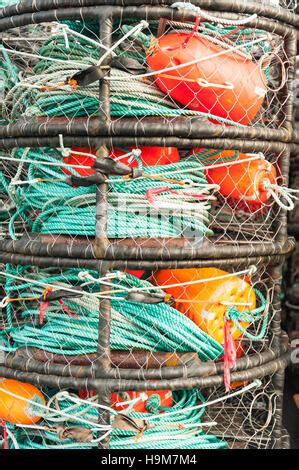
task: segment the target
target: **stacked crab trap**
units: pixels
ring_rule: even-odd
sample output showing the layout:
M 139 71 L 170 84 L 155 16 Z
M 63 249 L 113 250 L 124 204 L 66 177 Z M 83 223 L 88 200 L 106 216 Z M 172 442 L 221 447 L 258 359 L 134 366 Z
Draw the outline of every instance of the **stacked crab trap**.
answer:
M 82 449 L 97 447 L 115 449 L 172 449 L 286 448 L 288 439 L 281 422 L 284 370 L 290 358 L 288 339 L 281 329 L 281 282 L 282 264 L 295 245 L 287 234 L 287 213 L 293 209 L 296 195 L 288 186 L 290 151 L 294 143 L 293 118 L 293 89 L 298 23 L 293 3 L 203 0 L 188 2 L 132 0 L 126 2 L 89 0 L 51 0 L 24 1 L 0 9 L 0 88 L 2 103 L 0 119 L 1 251 L 0 384 L 1 448 L 18 449 Z

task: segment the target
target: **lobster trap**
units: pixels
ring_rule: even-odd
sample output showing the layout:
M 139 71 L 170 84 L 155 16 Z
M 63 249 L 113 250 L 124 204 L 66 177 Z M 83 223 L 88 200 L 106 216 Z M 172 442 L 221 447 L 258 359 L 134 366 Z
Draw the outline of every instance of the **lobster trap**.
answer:
M 4 356 L 1 367 L 0 396 L 7 404 L 12 398 L 31 404 L 19 417 L 4 416 L 3 446 L 14 448 L 187 448 L 286 448 L 287 438 L 281 422 L 283 374 L 290 357 L 287 337 L 281 329 L 281 276 L 283 259 L 295 247 L 287 232 L 287 212 L 294 208 L 295 193 L 288 186 L 290 152 L 293 142 L 293 91 L 298 19 L 292 12 L 294 2 L 282 7 L 254 2 L 197 1 L 193 4 L 131 0 L 128 6 L 113 0 L 108 7 L 98 0 L 84 0 L 80 9 L 73 0 L 40 2 L 13 4 L 0 10 L 2 103 L 0 120 L 1 268 L 2 290 L 0 338 Z

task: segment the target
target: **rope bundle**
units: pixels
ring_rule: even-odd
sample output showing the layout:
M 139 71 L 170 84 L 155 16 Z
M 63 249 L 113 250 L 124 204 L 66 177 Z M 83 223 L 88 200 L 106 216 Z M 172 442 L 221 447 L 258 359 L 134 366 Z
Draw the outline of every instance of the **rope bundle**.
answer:
M 188 230 L 195 236 L 210 236 L 213 232 L 208 228 L 209 220 L 210 201 L 215 198 L 209 194 L 213 186 L 208 185 L 202 170 L 194 171 L 196 159 L 187 159 L 173 164 L 142 168 L 143 177 L 131 180 L 123 180 L 118 177 L 109 177 L 109 201 L 108 236 L 112 238 L 139 237 L 178 237 Z M 72 187 L 60 181 L 65 177 L 60 166 L 50 166 L 45 162 L 61 164 L 61 153 L 53 149 L 32 149 L 28 152 L 20 150 L 12 152 L 12 156 L 20 159 L 19 169 L 13 179 L 17 179 L 21 169 L 24 174 L 24 181 L 35 181 L 34 184 L 14 186 L 10 185 L 8 189 L 11 200 L 16 204 L 17 210 L 10 222 L 10 236 L 15 239 L 14 224 L 18 217 L 22 217 L 33 232 L 60 234 L 94 236 L 95 232 L 96 196 L 94 187 Z M 165 187 L 164 193 L 157 195 L 155 199 L 159 205 L 159 211 L 151 205 L 146 197 L 147 191 L 152 189 Z M 191 196 L 200 193 L 204 200 L 198 200 Z M 32 161 L 32 164 L 24 163 L 21 159 Z M 70 166 L 70 173 L 77 174 Z M 38 178 L 46 182 L 37 182 Z M 184 181 L 188 182 L 185 189 Z
M 155 413 L 141 413 L 133 411 L 129 412 L 127 416 L 132 419 L 146 420 L 150 419 L 151 427 L 145 430 L 138 436 L 136 432 L 115 427 L 110 434 L 110 449 L 166 449 L 175 449 L 179 445 L 179 449 L 218 449 L 227 447 L 227 443 L 210 434 L 206 434 L 201 426 L 205 410 L 204 398 L 198 390 L 173 392 L 173 407 L 159 408 L 160 414 Z M 76 396 L 72 394 L 73 401 L 68 396 L 60 397 L 58 407 L 53 404 L 55 400 L 50 400 L 52 404 L 43 420 L 39 423 L 37 429 L 10 426 L 14 433 L 15 440 L 20 449 L 28 449 L 89 448 L 98 446 L 97 442 L 76 442 L 68 438 L 61 440 L 55 429 L 55 425 L 74 426 L 81 426 L 92 430 L 92 424 L 82 424 L 83 420 L 96 424 L 98 419 L 98 409 L 91 404 L 95 402 L 87 399 L 84 404 L 80 402 L 76 403 Z M 59 414 L 58 410 L 69 415 L 69 419 L 65 417 L 59 419 Z M 200 408 L 195 408 L 199 401 L 204 405 Z M 96 440 L 96 434 L 93 430 L 93 436 Z M 76 415 L 81 419 L 76 422 Z M 53 420 L 49 417 L 53 415 Z
M 64 299 L 64 303 L 72 313 L 77 314 L 77 319 L 66 314 L 57 302 L 51 302 L 45 314 L 45 325 L 37 326 L 40 313 L 38 301 L 30 302 L 21 300 L 15 306 L 10 302 L 6 307 L 6 320 L 9 327 L 1 335 L 5 345 L 4 350 L 13 351 L 22 346 L 28 346 L 37 347 L 55 353 L 68 355 L 90 353 L 96 352 L 98 331 L 99 301 L 98 297 L 90 294 L 97 294 L 97 284 L 86 285 L 82 284 L 85 294 L 79 298 L 70 298 Z M 166 303 L 152 304 L 133 302 L 126 300 L 123 294 L 112 294 L 112 323 L 111 342 L 112 348 L 126 350 L 134 348 L 155 351 L 197 352 L 202 360 L 215 360 L 224 354 L 222 346 L 196 326 L 193 322 Z M 45 286 L 54 284 L 61 288 L 65 287 L 80 286 L 78 279 L 80 271 L 76 269 L 67 270 L 60 274 L 54 274 L 49 270 L 35 270 L 32 274 L 30 268 L 19 267 L 15 270 L 12 266 L 7 265 L 7 274 L 17 275 L 40 282 Z M 32 282 L 18 283 L 7 277 L 5 291 L 10 298 L 28 298 L 42 295 L 44 288 Z M 126 273 L 124 280 L 115 279 L 115 288 L 121 288 L 125 291 L 134 288 L 142 288 L 148 291 L 153 287 L 149 282 L 138 279 Z M 25 325 L 19 327 L 14 325 L 25 321 Z M 97 277 L 97 272 L 89 272 L 92 276 Z M 162 289 L 159 294 L 164 295 Z
M 65 47 L 65 39 L 63 35 L 58 35 L 44 42 L 38 53 L 39 57 L 44 57 L 33 68 L 33 73 L 29 73 L 18 83 L 12 88 L 5 98 L 6 119 L 14 120 L 22 116 L 54 116 L 77 117 L 96 115 L 99 107 L 97 83 L 84 87 L 79 87 L 75 90 L 68 86 L 56 89 L 57 84 L 64 82 L 78 71 L 98 63 L 100 43 L 98 48 L 91 44 L 87 38 L 75 36 L 78 30 L 86 31 L 83 24 L 79 27 L 77 22 L 73 23 L 67 22 L 68 48 Z M 162 92 L 158 88 L 151 79 L 144 79 L 136 77 L 131 81 L 131 75 L 123 70 L 111 68 L 111 113 L 113 117 L 140 116 L 149 115 L 166 116 L 193 115 L 212 119 L 224 124 L 237 125 L 237 123 L 224 118 L 218 117 L 208 112 L 200 112 L 181 107 Z M 225 48 L 229 47 L 233 44 L 242 44 L 253 31 L 245 28 L 234 37 L 232 27 L 218 28 L 203 22 L 201 34 Z M 131 39 L 126 41 L 113 52 L 119 57 L 129 57 L 139 61 L 141 65 L 145 64 L 145 49 L 149 45 L 151 37 L 149 33 L 140 32 Z M 134 27 L 123 24 L 120 30 L 116 30 L 115 40 Z M 194 25 L 186 23 L 175 25 L 179 31 Z M 223 40 L 229 33 L 234 39 L 234 43 Z M 262 43 L 263 51 L 268 52 L 269 46 Z M 244 53 L 249 54 L 252 50 L 252 46 L 248 46 Z M 262 31 L 254 31 L 255 36 Z M 61 62 L 53 63 L 50 59 Z

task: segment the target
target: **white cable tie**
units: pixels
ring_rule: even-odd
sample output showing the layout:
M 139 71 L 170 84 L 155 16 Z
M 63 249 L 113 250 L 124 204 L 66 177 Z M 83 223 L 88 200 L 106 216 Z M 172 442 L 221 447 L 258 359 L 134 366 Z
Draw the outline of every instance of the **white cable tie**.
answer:
M 296 194 L 289 193 L 289 188 L 282 186 L 270 184 L 268 187 L 269 187 L 269 191 L 276 203 L 283 209 L 287 211 L 291 211 L 294 209 L 295 205 L 293 201 L 297 199 L 295 195 Z M 280 195 L 285 198 L 289 205 L 284 204 L 280 198 L 279 198 L 278 194 L 282 194 Z
M 251 276 L 252 276 L 257 273 L 258 269 L 256 265 L 251 265 L 249 266 L 248 275 Z
M 59 134 L 59 149 L 58 149 L 64 157 L 66 157 L 70 156 L 71 152 L 71 149 L 64 146 L 63 135 L 61 134 Z
M 6 47 L 0 46 L 0 51 L 3 50 L 9 54 L 13 54 L 22 56 L 27 57 L 35 58 L 36 59 L 48 61 L 65 64 L 65 60 L 52 58 L 53 57 L 42 56 L 35 54 L 25 52 L 12 49 L 4 48 Z M 69 61 L 69 63 L 75 66 L 75 65 L 79 67 L 87 67 L 85 66 L 87 65 L 82 62 L 73 61 Z
M 64 38 L 65 40 L 65 45 L 66 49 L 68 49 L 69 51 L 70 47 L 67 33 L 67 29 L 64 24 L 62 28 Z
M 9 301 L 8 302 L 9 298 L 10 297 L 6 296 L 1 300 L 0 304 L 0 308 L 4 308 L 8 305 Z
M 146 401 L 148 399 L 148 395 L 146 393 L 142 392 L 139 396 L 130 400 L 125 401 L 121 402 L 118 402 L 114 405 L 117 407 L 128 405 L 133 405 L 141 401 L 142 402 Z
M 10 182 L 9 186 L 27 185 L 30 185 L 35 184 L 40 182 L 40 180 L 39 178 L 35 178 L 35 179 L 23 181 L 21 180 L 15 180 Z
M 204 402 L 198 405 L 190 406 L 192 407 L 185 408 L 185 412 L 191 411 L 207 407 L 208 406 L 213 405 L 217 403 L 226 401 L 226 400 L 236 396 L 240 395 L 253 389 L 261 386 L 263 382 L 259 379 L 256 379 L 251 383 L 234 392 L 225 395 L 216 399 Z M 179 414 L 183 411 L 181 410 L 177 410 L 169 412 L 164 412 L 163 416 L 167 417 L 168 416 Z M 161 414 L 156 414 L 158 415 L 153 415 L 149 417 L 145 417 L 144 420 L 149 421 L 153 419 L 161 418 Z

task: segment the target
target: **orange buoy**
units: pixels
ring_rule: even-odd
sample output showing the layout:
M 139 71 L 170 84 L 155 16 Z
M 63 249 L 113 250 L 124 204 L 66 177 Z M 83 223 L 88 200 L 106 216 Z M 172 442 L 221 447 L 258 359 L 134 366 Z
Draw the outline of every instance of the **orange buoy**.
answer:
M 13 424 L 33 424 L 37 422 L 41 419 L 40 413 L 41 409 L 34 406 L 34 402 L 41 405 L 46 405 L 45 399 L 41 392 L 34 386 L 30 384 L 11 379 L 6 379 L 2 378 L 0 381 L 0 419 L 2 419 Z M 13 393 L 15 397 L 5 392 Z
M 225 278 L 218 277 L 230 274 L 222 270 L 212 267 L 210 268 L 165 270 L 157 271 L 153 277 L 154 281 L 175 299 L 175 308 L 186 315 L 204 331 L 221 344 L 224 342 L 224 327 L 225 315 L 228 305 L 232 305 L 236 304 L 236 307 L 241 313 L 256 308 L 256 297 L 253 288 L 246 282 L 240 278 L 232 274 Z M 229 322 L 232 336 L 234 340 L 239 338 L 242 333 L 232 322 Z M 178 284 L 195 280 L 202 281 L 192 284 L 184 285 Z M 247 328 L 249 323 L 243 322 L 239 322 L 243 328 Z M 165 287 L 174 284 L 180 285 L 173 287 Z M 237 305 L 240 303 L 245 305 Z
M 254 209 L 258 205 L 265 204 L 271 196 L 267 188 L 269 184 L 276 184 L 277 174 L 275 167 L 269 162 L 262 158 L 253 160 L 246 154 L 241 153 L 234 161 L 239 163 L 232 164 L 229 162 L 225 165 L 217 166 L 216 162 L 214 168 L 205 169 L 205 175 L 209 184 L 216 184 L 220 186 L 219 192 L 224 196 L 232 199 L 245 201 L 250 204 L 255 204 Z M 226 150 L 219 153 L 219 157 L 224 159 L 233 156 L 234 151 Z M 195 149 L 191 153 L 198 153 L 203 149 Z M 204 161 L 208 165 L 208 159 Z
M 137 412 L 151 412 L 150 405 L 149 407 L 148 399 L 154 396 L 156 396 L 159 406 L 160 407 L 171 407 L 173 403 L 172 396 L 172 392 L 169 390 L 162 390 L 158 391 L 148 391 L 144 392 L 148 396 L 147 400 L 140 400 L 135 403 L 132 409 Z M 127 409 L 129 405 L 121 404 L 128 401 L 136 399 L 141 398 L 142 392 L 122 392 L 118 393 L 113 393 L 111 396 L 112 408 L 121 411 Z M 118 406 L 115 405 L 118 404 Z
M 171 147 L 138 147 L 141 151 L 139 158 L 144 166 L 165 165 L 178 162 L 180 158 L 177 148 Z M 89 167 L 93 166 L 94 160 L 93 156 L 83 155 L 79 155 L 76 153 L 72 153 L 68 156 L 64 157 L 64 163 L 71 165 L 79 165 Z M 121 159 L 120 162 L 132 168 L 138 165 L 137 161 L 129 155 L 129 156 Z M 74 147 L 71 149 L 75 152 L 96 155 L 96 150 L 87 148 L 78 147 Z M 81 176 L 88 176 L 94 173 L 95 170 L 91 168 L 74 169 Z M 124 155 L 127 151 L 119 149 L 112 149 L 109 156 L 114 159 Z M 64 174 L 71 174 L 69 170 L 63 169 Z M 131 151 L 137 147 L 129 147 L 125 150 Z
M 226 50 L 204 37 L 181 32 L 166 34 L 153 40 L 147 52 L 147 63 L 153 72 L 177 66 L 178 68 L 155 74 L 155 81 L 159 88 L 177 101 L 190 109 L 207 113 L 245 125 L 249 124 L 257 115 L 262 105 L 267 90 L 265 86 L 266 80 L 265 75 L 261 68 L 259 63 L 255 63 L 236 52 Z M 198 62 L 185 66 L 181 65 L 196 61 Z
M 205 171 L 207 181 L 212 184 L 218 184 L 220 187 L 220 193 L 224 196 L 236 199 L 240 199 L 249 203 L 257 203 L 264 204 L 271 196 L 267 188 L 269 184 L 276 184 L 277 173 L 275 167 L 269 162 L 263 159 L 249 160 L 248 156 L 241 153 L 235 161 L 241 162 L 237 164 L 228 164 L 217 168 L 217 163 L 215 168 L 211 168 Z M 242 160 L 247 160 L 243 164 Z

